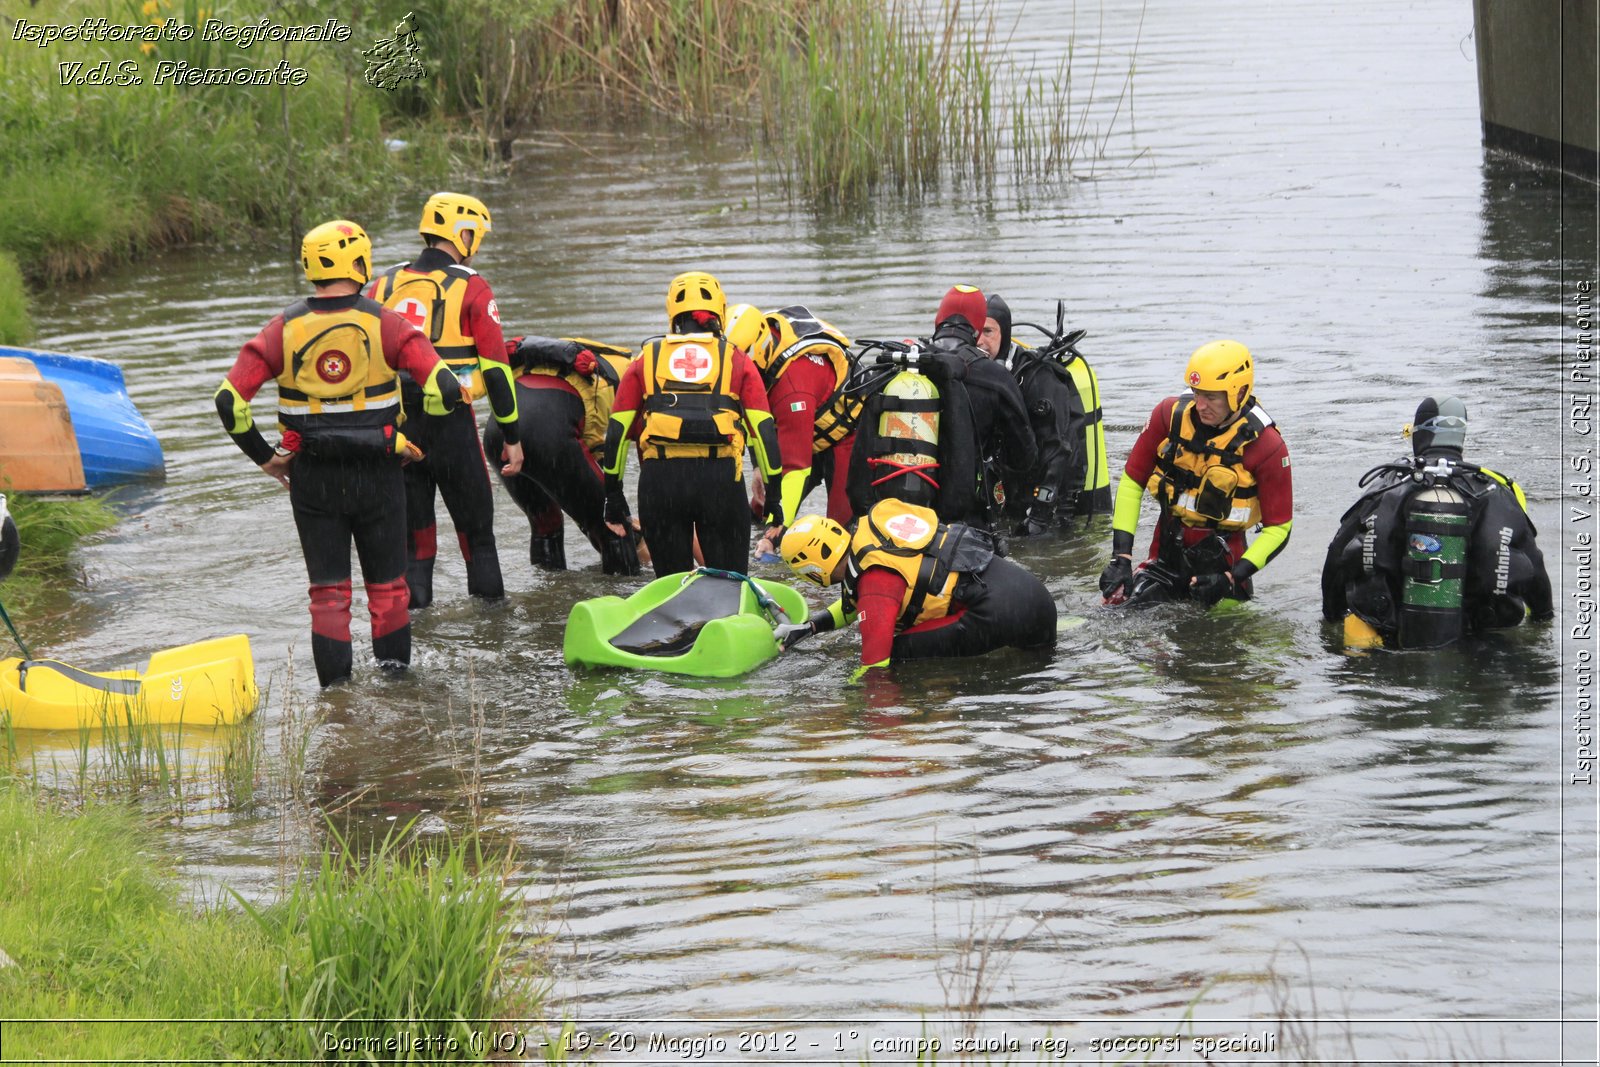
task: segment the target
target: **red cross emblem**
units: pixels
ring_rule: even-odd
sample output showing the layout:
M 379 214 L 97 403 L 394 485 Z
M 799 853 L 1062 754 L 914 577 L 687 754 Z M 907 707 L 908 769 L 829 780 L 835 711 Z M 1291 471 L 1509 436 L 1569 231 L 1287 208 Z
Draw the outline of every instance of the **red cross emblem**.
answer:
M 319 376 L 326 381 L 335 383 L 343 381 L 351 373 L 351 362 L 345 354 L 335 349 L 322 354 L 318 359 L 316 365 Z
M 423 330 L 428 322 L 428 309 L 421 301 L 414 298 L 406 298 L 396 304 L 394 310 L 409 323 L 419 330 Z
M 669 368 L 677 379 L 696 384 L 708 377 L 712 366 L 712 360 L 708 351 L 699 345 L 684 345 L 675 352 L 669 363 Z
M 1191 371 L 1188 375 L 1188 382 L 1192 387 L 1196 387 L 1200 384 L 1201 376 L 1198 371 Z
M 886 525 L 887 530 L 901 540 L 909 543 L 919 540 L 929 532 L 929 525 L 923 520 L 913 515 L 906 514 L 896 518 Z

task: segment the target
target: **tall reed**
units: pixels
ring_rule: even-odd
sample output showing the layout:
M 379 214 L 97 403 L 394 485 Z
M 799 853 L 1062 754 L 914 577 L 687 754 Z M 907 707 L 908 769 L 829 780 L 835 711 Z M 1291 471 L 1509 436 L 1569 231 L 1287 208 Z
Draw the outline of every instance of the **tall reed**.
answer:
M 474 836 L 438 849 L 401 846 L 410 827 L 383 840 L 372 854 L 361 860 L 335 832 L 314 876 L 294 888 L 280 911 L 250 911 L 267 931 L 282 928 L 294 935 L 298 949 L 284 972 L 281 1015 L 304 1020 L 293 1041 L 301 1057 L 313 1060 L 327 1056 L 328 1038 L 347 1050 L 378 1049 L 401 1028 L 424 1043 L 382 1053 L 395 1061 L 480 1060 L 486 1057 L 471 1037 L 499 1014 L 502 1002 L 501 975 L 511 957 L 518 904 L 508 885 L 510 865 L 506 858 L 484 856 Z
M 489 157 L 509 158 L 512 142 L 552 109 L 590 104 L 615 117 L 667 116 L 682 128 L 720 130 L 755 148 L 791 191 L 817 204 L 850 203 L 883 189 L 916 196 L 946 177 L 990 183 L 1008 159 L 1023 181 L 1051 181 L 1065 174 L 1092 134 L 1083 112 L 1073 123 L 1071 51 L 1050 77 L 1018 70 L 998 34 L 992 0 L 722 0 L 538 0 L 382 0 L 379 9 L 393 18 L 414 10 L 434 74 L 412 95 L 390 99 L 390 106 L 443 116 L 465 115 Z

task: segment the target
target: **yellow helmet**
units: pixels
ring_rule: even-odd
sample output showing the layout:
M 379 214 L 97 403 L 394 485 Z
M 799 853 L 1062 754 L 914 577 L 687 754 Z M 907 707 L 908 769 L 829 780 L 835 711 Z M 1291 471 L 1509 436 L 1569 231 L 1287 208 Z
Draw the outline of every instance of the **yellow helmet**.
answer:
M 482 201 L 469 195 L 446 192 L 439 192 L 430 197 L 423 208 L 418 232 L 425 236 L 435 236 L 450 242 L 464 259 L 476 253 L 484 237 L 492 228 L 490 213 Z
M 696 311 L 706 311 L 716 316 L 719 327 L 727 321 L 726 299 L 722 287 L 715 277 L 705 271 L 689 271 L 676 276 L 669 285 L 666 303 L 669 324 L 675 322 L 681 314 Z
M 838 580 L 840 566 L 848 555 L 851 536 L 838 522 L 818 514 L 802 516 L 785 534 L 779 548 L 780 555 L 795 574 L 820 586 L 830 586 Z
M 765 318 L 758 308 L 748 304 L 738 304 L 727 309 L 728 316 L 724 334 L 726 340 L 746 353 L 760 368 L 771 354 L 767 351 L 770 344 L 770 339 Z
M 334 220 L 315 227 L 305 235 L 302 245 L 302 263 L 306 278 L 313 283 L 347 279 L 364 284 L 370 279 L 372 246 L 369 237 L 358 224 L 345 220 Z
M 1217 340 L 1201 346 L 1192 355 L 1185 370 L 1184 383 L 1191 390 L 1219 391 L 1226 395 L 1230 411 L 1238 412 L 1249 399 L 1253 386 L 1253 362 L 1250 351 L 1239 342 L 1231 340 Z

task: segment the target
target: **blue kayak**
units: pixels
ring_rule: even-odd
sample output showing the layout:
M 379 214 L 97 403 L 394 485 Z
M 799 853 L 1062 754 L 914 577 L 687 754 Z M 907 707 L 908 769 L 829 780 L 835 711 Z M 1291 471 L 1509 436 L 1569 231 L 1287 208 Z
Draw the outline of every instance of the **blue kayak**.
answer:
M 164 456 L 156 435 L 130 399 L 121 368 L 108 361 L 95 358 L 0 346 L 0 358 L 9 357 L 31 361 L 45 380 L 55 383 L 64 395 L 80 451 L 85 480 L 90 490 L 124 482 L 164 477 Z

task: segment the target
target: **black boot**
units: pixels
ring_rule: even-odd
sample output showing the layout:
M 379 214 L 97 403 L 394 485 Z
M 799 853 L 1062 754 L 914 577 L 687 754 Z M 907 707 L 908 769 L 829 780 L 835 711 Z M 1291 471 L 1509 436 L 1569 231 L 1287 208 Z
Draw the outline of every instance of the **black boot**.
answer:
M 373 650 L 380 667 L 389 671 L 405 671 L 409 666 L 411 655 L 411 632 L 408 624 L 388 634 L 373 639 Z
M 486 543 L 473 546 L 471 558 L 467 562 L 468 592 L 470 596 L 493 600 L 502 599 L 505 594 L 502 575 L 495 543 L 491 539 Z
M 408 564 L 406 578 L 410 596 L 409 601 L 409 608 L 415 610 L 430 607 L 433 597 L 432 582 L 435 559 L 431 557 L 424 559 L 411 559 Z
M 567 569 L 567 564 L 564 547 L 564 529 L 559 529 L 554 533 L 544 537 L 533 533 L 530 540 L 530 562 L 535 568 L 556 571 L 563 571 Z
M 349 679 L 352 673 L 352 646 L 349 642 L 313 633 L 312 638 L 312 650 L 320 685 L 324 687 Z

